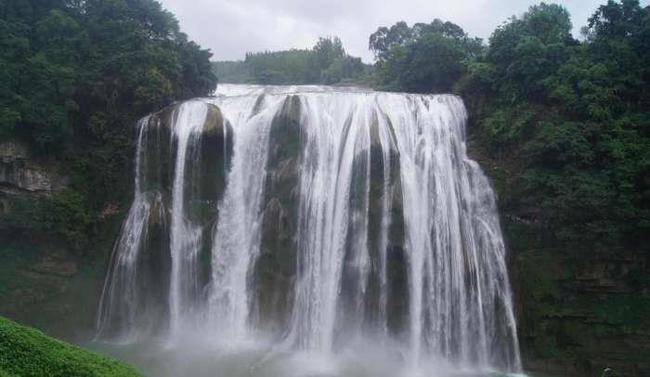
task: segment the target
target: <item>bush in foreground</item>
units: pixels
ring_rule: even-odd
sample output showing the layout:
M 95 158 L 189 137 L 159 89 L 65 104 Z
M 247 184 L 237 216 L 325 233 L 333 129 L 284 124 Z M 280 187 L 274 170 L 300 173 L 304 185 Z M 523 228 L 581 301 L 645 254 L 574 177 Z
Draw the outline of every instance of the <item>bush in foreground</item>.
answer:
M 0 316 L 0 377 L 39 377 L 43 376 L 54 377 L 82 377 L 91 376 L 96 377 L 103 376 L 127 377 L 140 375 L 135 369 L 110 358 L 60 341 L 50 337 L 37 330 L 16 323 Z

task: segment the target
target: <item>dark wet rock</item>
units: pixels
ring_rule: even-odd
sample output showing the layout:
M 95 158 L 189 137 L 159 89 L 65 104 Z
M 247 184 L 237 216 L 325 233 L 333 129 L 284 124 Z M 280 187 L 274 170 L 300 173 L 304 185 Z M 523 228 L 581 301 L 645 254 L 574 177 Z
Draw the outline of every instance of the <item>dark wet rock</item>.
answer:
M 276 115 L 271 125 L 263 210 L 263 219 L 261 235 L 260 254 L 256 266 L 255 281 L 257 300 L 256 317 L 266 319 L 262 325 L 274 332 L 286 328 L 285 323 L 289 317 L 290 308 L 293 298 L 288 296 L 295 276 L 297 249 L 297 240 L 293 237 L 297 232 L 299 198 L 300 166 L 302 135 L 300 120 L 300 102 L 298 96 L 290 96 L 285 101 L 280 112 Z

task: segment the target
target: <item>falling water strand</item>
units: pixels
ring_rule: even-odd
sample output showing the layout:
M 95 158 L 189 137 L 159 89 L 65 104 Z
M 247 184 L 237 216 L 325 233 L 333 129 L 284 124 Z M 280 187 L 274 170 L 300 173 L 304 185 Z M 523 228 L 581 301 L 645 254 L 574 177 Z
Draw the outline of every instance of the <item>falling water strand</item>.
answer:
M 242 340 L 247 336 L 251 304 L 250 286 L 250 272 L 259 252 L 261 217 L 261 207 L 265 184 L 269 137 L 272 120 L 281 105 L 283 98 L 267 98 L 261 94 L 257 96 L 230 98 L 216 98 L 215 103 L 219 105 L 225 118 L 232 125 L 235 135 L 231 169 L 227 177 L 228 186 L 219 207 L 219 219 L 214 237 L 212 256 L 212 275 L 210 301 L 210 316 L 214 327 L 231 340 Z
M 344 97 L 321 94 L 301 97 L 303 124 L 307 138 L 301 165 L 299 228 L 299 261 L 293 317 L 291 324 L 292 336 L 300 347 L 328 352 L 332 351 L 339 299 L 346 239 L 348 230 L 350 189 L 354 158 L 359 151 L 369 148 L 367 137 L 356 140 L 363 124 L 368 127 L 367 119 L 362 112 L 366 110 L 359 101 L 353 102 Z
M 158 198 L 143 191 L 143 166 L 146 162 L 147 128 L 151 117 L 147 116 L 141 119 L 137 125 L 138 134 L 136 148 L 134 190 L 134 198 L 113 251 L 114 262 L 110 267 L 102 292 L 97 320 L 98 337 L 107 336 L 124 343 L 128 343 L 137 340 L 138 292 L 136 281 L 138 272 L 137 267 L 137 260 L 142 247 L 143 240 L 146 239 L 147 229 L 153 199 Z M 115 323 L 116 318 L 119 322 Z
M 190 314 L 191 304 L 191 298 L 195 296 L 199 288 L 196 284 L 197 266 L 197 257 L 200 245 L 201 229 L 187 217 L 185 192 L 186 180 L 186 168 L 194 163 L 187 160 L 188 148 L 194 148 L 200 138 L 202 128 L 205 123 L 207 115 L 207 105 L 200 101 L 189 101 L 182 104 L 173 116 L 172 135 L 175 146 L 175 164 L 173 176 L 170 233 L 171 274 L 170 279 L 169 304 L 170 320 L 170 340 L 175 341 L 185 321 L 184 315 Z

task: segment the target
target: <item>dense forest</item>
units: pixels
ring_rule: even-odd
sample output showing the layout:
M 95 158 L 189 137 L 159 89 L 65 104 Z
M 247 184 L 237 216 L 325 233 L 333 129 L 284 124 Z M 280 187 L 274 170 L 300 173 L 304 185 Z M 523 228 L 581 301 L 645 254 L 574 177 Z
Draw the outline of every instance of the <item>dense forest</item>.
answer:
M 303 50 L 295 49 L 283 51 L 247 53 L 244 61 L 222 61 L 213 63 L 214 72 L 222 83 L 249 83 L 278 85 L 317 84 L 339 84 L 370 85 L 372 66 L 363 63 L 360 58 L 350 56 L 346 52 L 340 39 L 336 37 L 321 37 L 312 48 Z
M 216 78 L 210 70 L 210 52 L 201 48 L 180 31 L 178 21 L 155 0 L 30 1 L 26 0 L 1 1 L 0 45 L 0 139 L 27 142 L 38 156 L 65 162 L 72 177 L 70 187 L 50 198 L 37 201 L 27 200 L 17 203 L 9 221 L 11 226 L 61 234 L 79 249 L 88 241 L 88 234 L 97 218 L 95 214 L 111 203 L 121 203 L 129 193 L 129 181 L 124 172 L 130 170 L 132 155 L 132 129 L 138 118 L 173 101 L 209 94 L 216 86 Z

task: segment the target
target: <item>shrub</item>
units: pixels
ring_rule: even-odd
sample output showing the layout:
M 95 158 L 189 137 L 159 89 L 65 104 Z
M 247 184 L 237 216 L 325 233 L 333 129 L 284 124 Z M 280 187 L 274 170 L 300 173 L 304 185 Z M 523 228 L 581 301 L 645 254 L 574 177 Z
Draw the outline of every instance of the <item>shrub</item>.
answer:
M 53 377 L 83 377 L 90 376 L 95 377 L 104 376 L 127 377 L 140 375 L 135 369 L 110 358 L 51 338 L 39 331 L 16 323 L 0 316 L 0 377 L 18 376 L 25 377 L 40 377 L 44 376 Z

